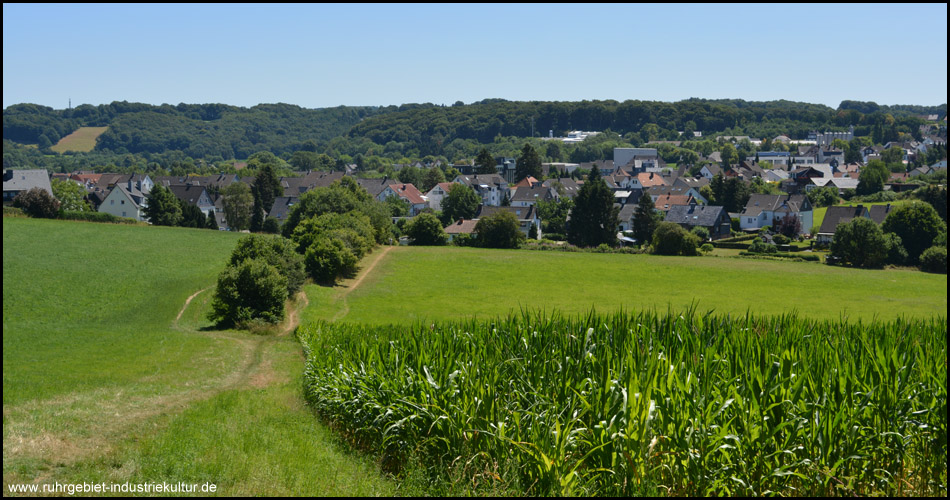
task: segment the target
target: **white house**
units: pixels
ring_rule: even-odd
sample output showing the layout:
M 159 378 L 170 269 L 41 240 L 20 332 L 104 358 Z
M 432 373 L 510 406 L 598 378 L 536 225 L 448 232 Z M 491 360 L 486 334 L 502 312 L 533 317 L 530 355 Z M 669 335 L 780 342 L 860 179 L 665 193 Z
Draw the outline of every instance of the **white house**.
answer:
M 441 205 L 442 201 L 449 191 L 453 183 L 444 182 L 446 183 L 439 183 L 431 189 L 425 195 L 428 201 L 428 207 L 436 211 L 441 211 Z
M 459 175 L 452 181 L 455 183 L 460 183 L 475 189 L 476 193 L 482 198 L 482 204 L 489 206 L 500 206 L 504 197 L 508 192 L 508 182 L 497 174 L 475 174 L 473 175 Z
M 799 218 L 802 233 L 807 232 L 813 227 L 813 212 L 812 207 L 806 196 L 802 194 L 790 195 L 778 195 L 752 194 L 740 216 L 740 229 L 750 231 L 759 229 L 767 225 L 774 226 L 777 221 L 790 214 Z
M 384 201 L 391 196 L 397 197 L 405 201 L 410 206 L 409 214 L 412 218 L 428 206 L 428 202 L 413 184 L 390 184 L 384 188 L 380 194 L 375 198 L 379 201 Z
M 133 218 L 140 221 L 145 221 L 144 210 L 147 203 L 145 194 L 135 187 L 129 188 L 127 184 L 117 184 L 109 193 L 99 207 L 98 211 L 111 214 L 118 217 Z

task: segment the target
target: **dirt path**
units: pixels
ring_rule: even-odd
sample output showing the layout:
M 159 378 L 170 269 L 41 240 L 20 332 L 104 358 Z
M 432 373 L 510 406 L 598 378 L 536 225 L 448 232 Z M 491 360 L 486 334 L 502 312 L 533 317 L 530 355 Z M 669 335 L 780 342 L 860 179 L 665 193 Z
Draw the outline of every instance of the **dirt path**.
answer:
M 280 352 L 275 346 L 297 327 L 301 310 L 309 304 L 306 294 L 300 292 L 296 299 L 287 303 L 288 316 L 276 334 L 258 335 L 235 331 L 200 331 L 179 325 L 179 320 L 194 298 L 211 287 L 207 287 L 188 297 L 172 324 L 172 330 L 215 339 L 237 346 L 237 350 L 227 355 L 230 368 L 210 378 L 198 378 L 173 387 L 158 383 L 148 378 L 119 390 L 105 388 L 68 394 L 50 399 L 3 407 L 4 427 L 3 452 L 5 459 L 43 458 L 54 457 L 62 464 L 69 464 L 92 457 L 106 455 L 124 436 L 149 431 L 155 418 L 181 411 L 193 404 L 229 390 L 262 389 L 287 380 L 287 374 L 279 373 L 273 365 Z M 68 431 L 53 423 L 67 414 L 70 421 L 80 423 L 68 426 Z M 210 351 L 205 363 L 224 363 L 220 356 Z
M 347 288 L 339 297 L 338 299 L 343 301 L 343 308 L 335 314 L 331 320 L 333 322 L 343 318 L 348 314 L 350 310 L 347 299 L 348 295 L 360 286 L 365 278 L 383 258 L 387 254 L 395 247 L 393 246 L 388 246 L 377 254 L 372 262 L 364 269 L 361 272 L 357 279 L 351 284 Z
M 209 289 L 210 287 L 203 289 L 196 292 L 186 299 L 184 304 L 176 317 L 175 322 L 175 327 L 177 324 L 186 309 L 192 300 L 199 294 Z

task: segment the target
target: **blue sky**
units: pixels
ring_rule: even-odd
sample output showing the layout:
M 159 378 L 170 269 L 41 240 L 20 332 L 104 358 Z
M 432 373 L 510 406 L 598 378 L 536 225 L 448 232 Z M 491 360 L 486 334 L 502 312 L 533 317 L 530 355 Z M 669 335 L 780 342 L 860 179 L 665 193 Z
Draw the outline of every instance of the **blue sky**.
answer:
M 69 104 L 99 104 L 124 100 L 154 104 L 217 102 L 241 106 L 281 102 L 312 108 L 342 105 L 385 105 L 421 102 L 448 104 L 492 98 L 568 101 L 602 99 L 676 101 L 692 97 L 756 100 L 786 99 L 836 106 L 845 99 L 891 104 L 935 105 L 947 102 L 947 4 L 635 5 L 569 4 L 390 5 L 227 5 L 3 4 L 3 107 L 28 101 L 61 109 Z

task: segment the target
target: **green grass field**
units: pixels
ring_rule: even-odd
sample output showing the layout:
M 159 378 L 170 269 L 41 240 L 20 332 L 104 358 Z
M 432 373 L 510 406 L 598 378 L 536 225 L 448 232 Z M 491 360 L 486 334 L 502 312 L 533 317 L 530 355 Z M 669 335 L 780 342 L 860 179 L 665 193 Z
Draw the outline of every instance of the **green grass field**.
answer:
M 62 153 L 67 151 L 84 152 L 92 151 L 95 147 L 98 136 L 105 132 L 108 127 L 81 127 L 65 137 L 61 138 L 59 142 L 50 148 L 53 152 Z
M 205 318 L 214 284 L 240 234 L 216 231 L 14 218 L 3 218 L 3 315 L 4 495 L 10 484 L 93 481 L 138 482 L 208 481 L 217 484 L 224 495 L 302 495 L 385 494 L 393 489 L 367 462 L 343 451 L 304 405 L 300 390 L 303 365 L 299 344 L 289 335 L 268 337 L 233 331 L 213 331 Z M 180 319 L 175 319 L 188 297 L 200 290 Z
M 593 307 L 599 312 L 648 309 L 681 310 L 695 303 L 698 310 L 734 313 L 778 314 L 796 312 L 803 317 L 819 319 L 857 319 L 946 316 L 947 276 L 912 271 L 894 270 L 861 270 L 826 266 L 821 264 L 712 257 L 673 257 L 480 249 L 445 247 L 395 247 L 378 262 L 374 271 L 358 288 L 307 286 L 311 304 L 302 320 L 342 320 L 355 323 L 380 324 L 504 315 L 513 310 L 543 308 L 569 314 L 587 312 Z

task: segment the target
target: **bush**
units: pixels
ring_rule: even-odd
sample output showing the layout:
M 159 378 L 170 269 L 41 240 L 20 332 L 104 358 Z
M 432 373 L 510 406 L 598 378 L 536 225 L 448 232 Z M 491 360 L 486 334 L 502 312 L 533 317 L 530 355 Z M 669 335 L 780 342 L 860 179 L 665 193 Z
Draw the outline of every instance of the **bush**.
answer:
M 785 245 L 789 243 L 790 239 L 789 237 L 788 237 L 783 234 L 779 234 L 775 236 L 774 235 L 773 240 L 774 242 L 779 245 Z
M 76 220 L 105 223 L 140 224 L 136 219 L 119 217 L 108 213 L 102 212 L 70 211 L 61 211 L 59 214 L 59 218 L 66 220 Z
M 480 219 L 476 225 L 475 230 L 479 242 L 479 246 L 486 248 L 508 248 L 506 249 L 518 248 L 525 239 L 519 228 L 519 224 L 515 215 L 510 212 L 500 212 L 492 216 Z
M 697 236 L 688 232 L 677 224 L 669 222 L 663 222 L 658 224 L 654 232 L 652 243 L 654 253 L 662 255 L 675 255 L 694 256 L 700 242 Z
M 376 243 L 374 228 L 369 217 L 356 211 L 343 214 L 328 213 L 306 219 L 299 224 L 294 231 L 292 238 L 297 244 L 297 248 L 300 253 L 305 253 L 316 239 L 325 237 L 343 240 L 358 259 L 362 257 L 373 249 Z
M 748 248 L 748 251 L 754 253 L 769 254 L 773 254 L 777 252 L 777 248 L 775 245 L 766 243 L 760 239 L 756 239 Z
M 700 251 L 704 254 L 708 254 L 712 252 L 714 249 L 713 245 L 709 243 L 705 243 L 700 247 Z
M 893 265 L 902 265 L 907 261 L 908 257 L 907 251 L 904 248 L 900 237 L 893 233 L 884 233 L 884 239 L 886 252 L 885 263 Z
M 60 202 L 44 189 L 36 187 L 19 193 L 13 198 L 12 206 L 22 209 L 24 213 L 35 218 L 56 218 L 59 212 Z
M 925 250 L 920 257 L 920 268 L 924 271 L 934 273 L 947 274 L 947 249 L 944 247 L 934 246 Z
M 280 226 L 279 221 L 273 217 L 269 217 L 265 219 L 262 227 L 262 231 L 266 233 L 276 234 L 280 232 Z
M 292 296 L 300 289 L 306 278 L 303 261 L 303 256 L 295 251 L 293 242 L 280 236 L 270 236 L 255 234 L 251 234 L 240 239 L 231 255 L 230 265 L 234 266 L 248 259 L 261 260 L 276 268 L 280 274 L 286 278 L 288 296 Z
M 894 233 L 899 236 L 908 255 L 908 260 L 911 264 L 917 263 L 920 256 L 924 250 L 934 245 L 934 241 L 939 234 L 946 230 L 946 225 L 931 204 L 923 202 L 913 202 L 909 204 L 898 206 L 889 213 L 882 226 L 884 232 Z
M 709 232 L 707 228 L 700 226 L 695 226 L 690 232 L 698 237 L 700 241 L 704 242 L 709 240 Z
M 304 260 L 305 267 L 308 273 L 315 281 L 323 283 L 333 283 L 339 277 L 346 277 L 354 275 L 357 271 L 358 259 L 343 241 L 323 236 L 314 241 L 305 253 Z
M 212 311 L 208 314 L 209 319 L 221 325 L 233 325 L 239 328 L 246 328 L 256 320 L 274 324 L 284 318 L 284 303 L 287 298 L 287 281 L 276 268 L 261 260 L 247 259 L 236 265 L 228 266 L 219 276 L 216 290 L 212 303 Z
M 453 245 L 461 247 L 471 247 L 476 246 L 477 241 L 471 234 L 461 233 L 456 235 L 452 241 Z
M 838 225 L 831 243 L 831 254 L 857 267 L 872 268 L 881 267 L 888 255 L 887 243 L 879 226 L 871 220 L 863 217 L 858 217 L 847 223 Z
M 20 208 L 16 208 L 11 206 L 3 206 L 3 216 L 6 217 L 28 217 Z
M 434 246 L 446 245 L 447 240 L 447 236 L 440 222 L 434 215 L 427 213 L 423 213 L 414 218 L 407 223 L 404 232 L 409 237 L 411 245 Z

